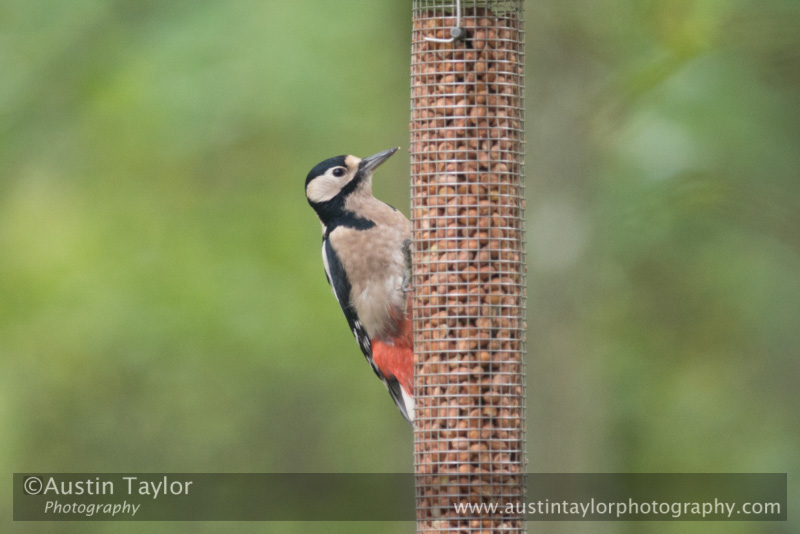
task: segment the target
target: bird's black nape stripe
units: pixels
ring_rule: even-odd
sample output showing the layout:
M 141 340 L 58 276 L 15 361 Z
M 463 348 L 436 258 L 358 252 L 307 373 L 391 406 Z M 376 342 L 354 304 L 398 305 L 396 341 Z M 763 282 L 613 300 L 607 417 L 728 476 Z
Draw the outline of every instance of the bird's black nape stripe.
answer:
M 325 202 L 317 203 L 307 200 L 315 211 L 326 228 L 325 239 L 332 230 L 339 226 L 343 226 L 359 230 L 365 230 L 376 226 L 374 222 L 345 209 L 345 200 L 360 184 L 365 177 L 360 168 L 356 174 L 339 192 L 335 197 Z M 347 155 L 330 158 L 318 164 L 311 170 L 306 179 L 306 189 L 312 180 L 324 174 L 328 169 L 338 167 L 347 167 L 346 161 Z
M 351 212 L 344 211 L 332 218 L 326 223 L 326 229 L 324 237 L 327 238 L 334 229 L 338 227 L 346 227 L 358 230 L 366 230 L 374 227 L 377 225 L 372 220 L 358 216 Z
M 326 239 L 335 228 L 342 226 L 359 230 L 366 230 L 376 226 L 375 222 L 359 215 L 346 209 L 344 205 L 348 194 L 354 189 L 358 178 L 356 177 L 336 196 L 332 199 L 326 202 L 318 203 L 309 202 L 324 225 L 326 230 L 323 237 Z

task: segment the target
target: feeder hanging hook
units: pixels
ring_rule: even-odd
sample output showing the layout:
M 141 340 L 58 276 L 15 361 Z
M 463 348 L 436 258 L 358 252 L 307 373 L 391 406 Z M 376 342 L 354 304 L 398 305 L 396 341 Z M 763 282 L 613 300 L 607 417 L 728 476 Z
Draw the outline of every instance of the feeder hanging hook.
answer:
M 460 0 L 456 0 L 456 25 L 450 29 L 451 38 L 424 37 L 424 40 L 433 42 L 450 43 L 463 39 L 466 35 L 466 30 L 461 25 L 461 4 Z

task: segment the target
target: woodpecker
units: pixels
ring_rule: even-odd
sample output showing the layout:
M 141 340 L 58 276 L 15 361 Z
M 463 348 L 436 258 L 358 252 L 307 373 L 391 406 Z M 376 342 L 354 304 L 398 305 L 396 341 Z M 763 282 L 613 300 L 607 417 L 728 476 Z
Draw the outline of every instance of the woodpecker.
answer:
M 413 350 L 409 295 L 411 223 L 399 210 L 373 197 L 372 177 L 375 170 L 399 149 L 391 148 L 363 159 L 350 155 L 342 155 L 327 159 L 316 165 L 307 176 L 305 186 L 307 200 L 322 224 L 322 258 L 327 279 L 361 350 L 377 376 L 383 381 L 395 403 L 410 424 L 414 418 L 413 379 Z

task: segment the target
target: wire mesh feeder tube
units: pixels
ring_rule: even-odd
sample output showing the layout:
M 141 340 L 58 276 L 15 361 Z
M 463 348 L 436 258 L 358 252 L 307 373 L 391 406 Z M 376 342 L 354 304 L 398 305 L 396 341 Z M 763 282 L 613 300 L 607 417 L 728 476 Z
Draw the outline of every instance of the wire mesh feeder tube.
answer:
M 415 465 L 418 532 L 524 531 L 523 515 L 517 506 L 524 500 L 524 429 L 525 273 L 524 229 L 523 76 L 524 52 L 522 0 L 419 0 L 413 2 L 411 81 L 411 192 L 413 235 L 413 318 L 415 353 Z M 494 513 L 488 508 L 458 509 L 463 505 L 500 505 Z

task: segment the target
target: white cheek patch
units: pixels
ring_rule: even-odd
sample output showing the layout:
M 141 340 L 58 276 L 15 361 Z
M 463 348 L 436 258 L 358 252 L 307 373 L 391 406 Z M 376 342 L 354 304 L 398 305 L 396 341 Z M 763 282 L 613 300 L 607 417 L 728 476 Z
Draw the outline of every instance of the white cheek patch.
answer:
M 335 197 L 339 193 L 346 182 L 342 182 L 340 178 L 336 178 L 332 176 L 324 175 L 316 178 L 309 183 L 306 193 L 309 200 L 315 203 L 320 203 L 328 201 Z

